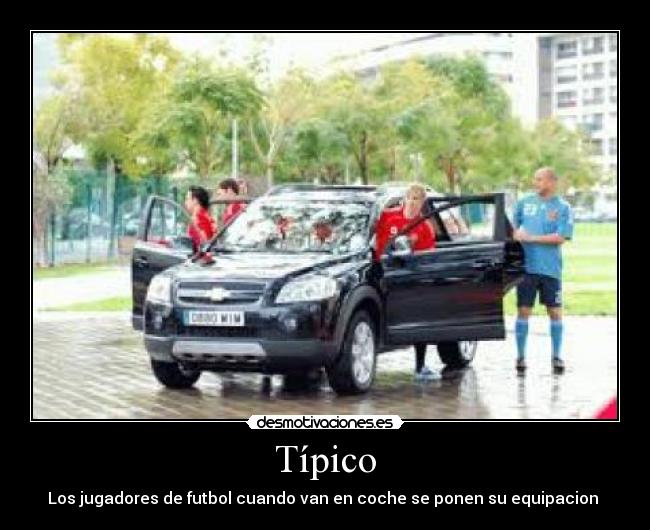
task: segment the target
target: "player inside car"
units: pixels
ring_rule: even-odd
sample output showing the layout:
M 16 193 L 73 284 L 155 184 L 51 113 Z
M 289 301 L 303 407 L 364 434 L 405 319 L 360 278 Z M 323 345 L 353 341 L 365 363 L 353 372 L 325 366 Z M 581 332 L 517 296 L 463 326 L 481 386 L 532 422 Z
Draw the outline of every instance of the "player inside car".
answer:
M 402 205 L 394 208 L 387 208 L 381 214 L 377 222 L 376 229 L 375 260 L 379 261 L 390 239 L 395 236 L 409 225 L 416 222 L 422 215 L 422 210 L 426 197 L 426 188 L 418 183 L 413 183 L 407 188 Z M 436 233 L 432 220 L 428 219 L 417 224 L 405 234 L 409 239 L 413 252 L 434 250 L 436 243 Z M 425 366 L 427 344 L 415 344 L 416 355 L 415 376 L 416 381 L 423 382 L 440 379 L 438 374 Z

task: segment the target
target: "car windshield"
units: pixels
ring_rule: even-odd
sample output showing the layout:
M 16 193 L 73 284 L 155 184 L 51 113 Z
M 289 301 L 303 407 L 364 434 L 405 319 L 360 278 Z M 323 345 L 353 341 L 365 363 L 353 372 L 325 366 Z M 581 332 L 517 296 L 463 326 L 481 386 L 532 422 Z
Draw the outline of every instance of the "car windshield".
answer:
M 273 198 L 254 201 L 229 225 L 213 244 L 215 250 L 231 251 L 282 252 L 290 253 L 321 252 L 335 254 L 342 254 L 360 250 L 367 244 L 370 204 L 363 202 L 353 202 L 326 200 L 292 200 L 288 198 Z

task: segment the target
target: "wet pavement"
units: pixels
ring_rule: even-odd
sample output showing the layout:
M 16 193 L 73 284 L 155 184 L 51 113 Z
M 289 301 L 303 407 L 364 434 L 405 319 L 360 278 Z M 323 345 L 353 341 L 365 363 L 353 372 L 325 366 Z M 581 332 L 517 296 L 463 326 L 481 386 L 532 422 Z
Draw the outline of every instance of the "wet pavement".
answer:
M 33 419 L 201 419 L 246 418 L 253 414 L 397 414 L 406 419 L 568 419 L 589 418 L 617 392 L 617 330 L 615 317 L 571 317 L 566 319 L 564 348 L 567 370 L 561 377 L 551 373 L 549 327 L 545 319 L 532 319 L 528 350 L 528 371 L 525 377 L 518 377 L 514 369 L 514 340 L 512 334 L 512 320 L 508 321 L 508 341 L 480 342 L 475 360 L 471 367 L 461 371 L 445 372 L 441 381 L 419 385 L 412 380 L 413 353 L 411 348 L 379 356 L 377 380 L 370 392 L 363 396 L 337 397 L 324 382 L 319 390 L 308 392 L 288 392 L 282 389 L 282 377 L 274 376 L 268 386 L 261 375 L 245 374 L 220 375 L 204 373 L 193 390 L 167 390 L 158 384 L 151 372 L 140 334 L 131 329 L 129 315 L 122 313 L 36 313 L 33 326 Z M 434 369 L 442 369 L 434 346 L 430 347 L 427 362 Z

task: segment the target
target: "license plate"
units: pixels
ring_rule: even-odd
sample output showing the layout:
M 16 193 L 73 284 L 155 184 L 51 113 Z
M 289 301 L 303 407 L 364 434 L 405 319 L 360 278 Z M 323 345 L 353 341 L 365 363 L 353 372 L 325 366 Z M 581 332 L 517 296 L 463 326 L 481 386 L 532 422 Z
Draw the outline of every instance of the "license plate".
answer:
M 244 311 L 185 311 L 185 325 L 196 326 L 238 327 L 245 326 Z

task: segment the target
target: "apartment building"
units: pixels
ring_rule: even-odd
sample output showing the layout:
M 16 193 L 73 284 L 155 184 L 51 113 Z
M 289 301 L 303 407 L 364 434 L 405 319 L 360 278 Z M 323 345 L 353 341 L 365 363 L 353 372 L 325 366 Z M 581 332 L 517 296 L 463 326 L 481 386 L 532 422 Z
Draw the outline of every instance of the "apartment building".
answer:
M 471 54 L 482 58 L 492 78 L 501 84 L 510 95 L 513 89 L 513 75 L 512 66 L 513 52 L 512 47 L 513 33 L 488 33 L 446 32 L 444 33 L 423 33 L 408 39 L 396 41 L 386 34 L 386 44 L 351 55 L 337 58 L 330 65 L 330 70 L 352 70 L 365 79 L 371 80 L 377 77 L 381 65 L 389 62 L 406 60 L 413 57 L 454 56 L 459 57 Z
M 607 173 L 617 174 L 618 143 L 618 33 L 545 34 L 539 37 L 538 53 L 539 83 L 538 119 L 554 116 L 569 128 L 584 130 L 590 137 L 592 155 Z
M 593 159 L 610 175 L 617 175 L 618 75 L 618 33 L 469 33 L 450 32 L 444 33 L 422 33 L 410 39 L 397 41 L 388 38 L 385 45 L 335 60 L 331 68 L 356 71 L 361 78 L 372 79 L 378 75 L 379 67 L 384 63 L 416 57 L 476 55 L 482 57 L 491 76 L 503 87 L 510 97 L 513 111 L 528 126 L 532 127 L 541 119 L 555 117 L 571 129 L 581 128 L 589 135 Z

